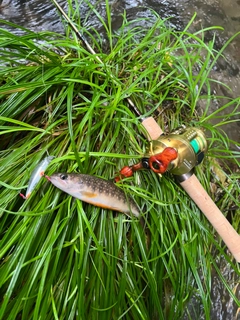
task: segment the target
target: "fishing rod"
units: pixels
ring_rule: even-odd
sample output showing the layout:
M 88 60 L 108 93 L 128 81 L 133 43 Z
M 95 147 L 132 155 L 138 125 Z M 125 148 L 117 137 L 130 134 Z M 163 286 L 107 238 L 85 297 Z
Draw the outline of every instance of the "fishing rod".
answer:
M 206 217 L 218 233 L 236 260 L 240 263 L 240 236 L 229 222 L 210 197 L 193 172 L 195 166 L 201 163 L 207 150 L 207 142 L 205 136 L 201 130 L 197 128 L 189 128 L 183 127 L 176 130 L 170 134 L 165 135 L 163 131 L 153 117 L 144 118 L 138 108 L 128 96 L 126 99 L 130 107 L 139 118 L 142 124 L 145 128 L 148 134 L 148 138 L 150 145 L 148 152 L 142 159 L 140 163 L 129 167 L 125 167 L 120 171 L 121 177 L 131 176 L 136 171 L 140 169 L 150 169 L 161 176 L 166 171 L 170 172 L 175 176 L 177 181 L 196 204 Z M 79 31 L 74 24 L 61 7 L 56 0 L 52 0 L 54 4 L 65 19 L 71 28 L 90 53 L 94 55 L 97 61 L 104 67 L 104 63 L 85 38 Z M 116 83 L 118 82 L 114 75 L 110 74 L 111 79 Z

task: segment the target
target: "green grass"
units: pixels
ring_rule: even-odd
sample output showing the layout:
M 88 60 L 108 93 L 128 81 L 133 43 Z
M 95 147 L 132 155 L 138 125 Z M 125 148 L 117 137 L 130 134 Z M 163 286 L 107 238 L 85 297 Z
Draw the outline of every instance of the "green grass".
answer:
M 106 0 L 106 21 L 92 8 L 104 26 L 109 44 L 108 51 L 104 50 L 104 43 L 96 30 L 83 30 L 105 65 L 100 64 L 95 56 L 86 51 L 73 32 L 66 26 L 66 36 L 48 32 L 35 33 L 26 29 L 23 37 L 19 37 L 4 29 L 0 29 L 0 64 L 6 66 L 0 70 L 0 145 L 0 191 L 0 235 L 0 290 L 2 299 L 0 311 L 0 319 L 180 319 L 193 295 L 199 298 L 206 319 L 210 319 L 211 269 L 221 274 L 215 261 L 217 257 L 223 257 L 235 272 L 239 274 L 239 268 L 225 250 L 222 244 L 203 215 L 168 173 L 161 178 L 149 171 L 142 171 L 121 183 L 120 187 L 137 202 L 142 209 L 142 214 L 148 226 L 151 240 L 148 249 L 145 236 L 139 224 L 123 215 L 86 204 L 65 194 L 42 179 L 29 200 L 23 201 L 17 194 L 26 187 L 31 173 L 39 161 L 48 154 L 56 156 L 46 173 L 50 175 L 55 172 L 79 172 L 91 174 L 111 180 L 123 166 L 138 162 L 148 146 L 144 131 L 139 120 L 129 108 L 125 98 L 130 97 L 145 116 L 153 114 L 166 133 L 183 124 L 206 128 L 209 145 L 208 155 L 196 172 L 201 182 L 225 214 L 232 207 L 239 207 L 239 174 L 232 172 L 229 162 L 220 170 L 226 177 L 224 182 L 216 180 L 214 170 L 219 164 L 212 159 L 229 160 L 239 165 L 240 152 L 229 150 L 231 142 L 221 129 L 222 125 L 233 122 L 233 117 L 239 117 L 239 98 L 233 99 L 212 114 L 207 111 L 212 100 L 210 71 L 232 39 L 219 52 L 214 49 L 214 37 L 211 43 L 205 43 L 204 32 L 219 28 L 214 27 L 191 34 L 188 30 L 192 20 L 183 32 L 179 32 L 169 29 L 157 14 L 151 28 L 143 28 L 144 19 L 128 21 L 124 14 L 122 26 L 115 34 L 111 27 L 110 11 Z M 221 276 L 223 282 L 238 307 L 240 303 L 234 292 L 235 283 L 229 283 Z M 81 19 L 69 1 L 69 15 L 77 22 Z M 210 190 L 210 182 L 214 182 L 222 193 L 221 197 Z M 200 112 L 197 106 L 199 99 L 205 99 L 206 108 Z M 239 208 L 233 221 L 234 227 L 239 230 Z M 222 109 L 231 110 L 227 116 L 219 116 Z M 21 28 L 11 24 L 17 31 Z M 210 122 L 217 119 L 217 125 Z M 202 89 L 208 94 L 202 95 Z

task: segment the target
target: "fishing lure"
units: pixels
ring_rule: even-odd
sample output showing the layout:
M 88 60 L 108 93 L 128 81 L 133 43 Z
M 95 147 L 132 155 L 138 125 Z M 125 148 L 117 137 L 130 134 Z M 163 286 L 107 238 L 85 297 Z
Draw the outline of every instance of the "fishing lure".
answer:
M 129 216 L 133 215 L 139 217 L 140 213 L 138 208 L 134 201 L 126 196 L 124 192 L 113 183 L 113 182 L 106 180 L 93 176 L 85 174 L 77 174 L 57 173 L 50 176 L 45 176 L 52 184 L 61 190 L 76 198 L 93 205 L 125 213 Z
M 28 189 L 27 187 L 26 195 L 23 195 L 21 192 L 20 195 L 23 199 L 28 199 L 30 196 L 35 187 L 40 180 L 51 161 L 56 157 L 53 156 L 48 156 L 41 161 L 33 171 L 29 180 Z

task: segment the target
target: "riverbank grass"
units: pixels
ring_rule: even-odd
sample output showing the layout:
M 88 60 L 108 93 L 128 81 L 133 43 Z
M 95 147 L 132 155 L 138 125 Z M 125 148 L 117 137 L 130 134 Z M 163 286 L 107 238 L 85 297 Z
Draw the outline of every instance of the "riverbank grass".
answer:
M 205 44 L 204 33 L 218 29 L 211 27 L 193 34 L 189 32 L 190 23 L 183 32 L 174 31 L 153 11 L 151 20 L 143 18 L 130 21 L 123 14 L 122 25 L 116 32 L 112 30 L 109 6 L 106 0 L 106 19 L 99 16 L 105 29 L 104 36 L 92 28 L 81 29 L 104 64 L 100 63 L 94 54 L 89 53 L 66 24 L 66 36 L 45 31 L 36 33 L 4 21 L 16 31 L 24 34 L 20 37 L 4 28 L 0 28 L 0 64 L 5 67 L 0 69 L 0 144 L 0 185 L 1 189 L 0 206 L 1 221 L 0 226 L 0 276 L 1 298 L 0 319 L 179 319 L 185 314 L 191 320 L 189 302 L 193 296 L 200 301 L 202 310 L 198 310 L 206 319 L 210 319 L 211 298 L 211 270 L 219 271 L 218 260 L 224 258 L 237 275 L 239 269 L 204 216 L 169 173 L 161 177 L 149 171 L 142 171 L 119 183 L 127 197 L 132 197 L 140 208 L 148 230 L 146 235 L 137 220 L 129 218 L 123 214 L 93 206 L 74 199 L 56 188 L 43 178 L 28 200 L 24 201 L 18 194 L 25 189 L 32 171 L 41 159 L 49 154 L 56 157 L 46 171 L 49 176 L 55 172 L 80 172 L 98 176 L 107 179 L 113 179 L 123 166 L 137 163 L 147 150 L 148 142 L 140 120 L 129 107 L 126 98 L 130 97 L 145 117 L 152 114 L 167 134 L 180 125 L 201 127 L 206 132 L 210 150 L 196 172 L 198 178 L 222 211 L 231 216 L 234 227 L 239 230 L 239 172 L 233 172 L 230 165 L 224 167 L 224 159 L 230 160 L 236 165 L 240 152 L 229 149 L 232 142 L 220 129 L 222 124 L 231 123 L 233 117 L 239 116 L 239 98 L 231 100 L 220 109 L 229 109 L 229 115 L 222 118 L 219 109 L 209 115 L 208 110 L 212 98 L 210 72 L 225 48 L 218 52 L 214 49 L 214 38 Z M 227 283 L 222 276 L 222 281 L 237 305 L 236 282 Z M 71 7 L 68 14 L 75 21 L 79 21 L 78 12 Z M 198 107 L 198 100 L 205 101 L 205 110 Z M 218 123 L 213 125 L 210 120 L 218 118 Z

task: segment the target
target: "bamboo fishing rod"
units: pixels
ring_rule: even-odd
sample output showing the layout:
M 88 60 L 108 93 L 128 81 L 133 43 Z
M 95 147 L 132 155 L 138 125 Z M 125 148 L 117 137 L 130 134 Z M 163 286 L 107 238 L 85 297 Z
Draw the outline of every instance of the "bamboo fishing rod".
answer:
M 169 171 L 174 173 L 179 183 L 203 213 L 218 233 L 232 254 L 236 261 L 240 263 L 240 236 L 229 222 L 210 197 L 197 178 L 192 170 L 202 156 L 206 150 L 205 145 L 205 139 L 203 134 L 196 129 L 191 129 L 176 133 L 172 135 L 163 136 L 163 131 L 154 119 L 153 117 L 144 118 L 136 106 L 128 96 L 126 99 L 131 108 L 139 118 L 148 133 L 148 140 L 152 142 L 155 148 L 154 152 L 159 154 L 167 148 L 169 143 L 178 151 L 178 159 L 174 160 L 176 164 L 175 166 L 170 162 L 171 167 Z M 52 0 L 54 4 L 65 19 L 71 28 L 90 53 L 94 55 L 97 61 L 105 67 L 104 63 L 88 42 L 83 35 L 77 28 L 61 7 L 56 0 Z M 117 79 L 110 73 L 110 76 L 114 83 L 118 83 Z M 163 137 L 167 137 L 167 140 Z M 191 160 L 189 162 L 189 156 Z

